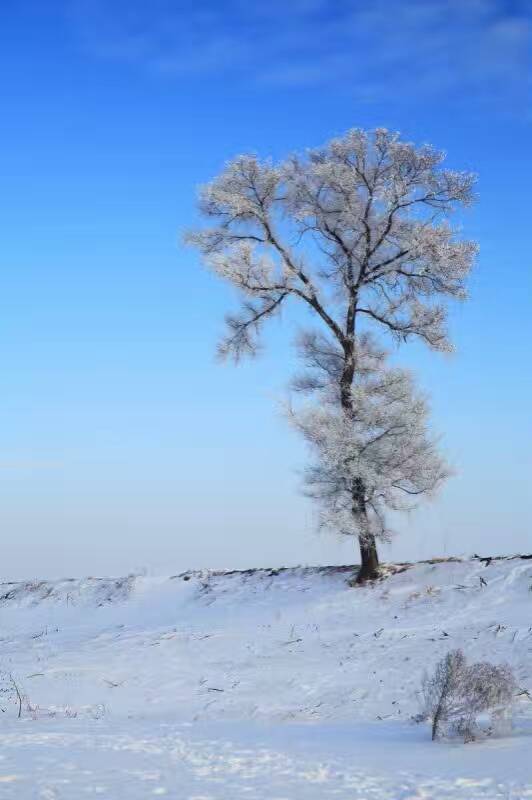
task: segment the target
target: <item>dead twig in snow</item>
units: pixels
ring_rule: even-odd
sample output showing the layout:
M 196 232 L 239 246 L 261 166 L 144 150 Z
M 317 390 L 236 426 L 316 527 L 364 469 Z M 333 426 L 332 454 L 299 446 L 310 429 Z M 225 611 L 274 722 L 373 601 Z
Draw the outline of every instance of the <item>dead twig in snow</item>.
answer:
M 103 678 L 104 682 L 111 688 L 115 688 L 119 687 L 123 685 L 125 681 L 115 682 L 105 678 Z
M 20 719 L 22 715 L 22 697 L 21 693 L 12 673 L 10 673 L 9 677 L 16 694 L 18 702 L 18 719 Z

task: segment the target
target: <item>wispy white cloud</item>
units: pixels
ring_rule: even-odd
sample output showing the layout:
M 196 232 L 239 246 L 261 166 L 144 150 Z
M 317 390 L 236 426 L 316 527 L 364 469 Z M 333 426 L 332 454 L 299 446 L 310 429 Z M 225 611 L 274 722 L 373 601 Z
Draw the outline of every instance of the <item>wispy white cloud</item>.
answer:
M 344 88 L 367 100 L 397 93 L 442 93 L 462 89 L 493 96 L 526 87 L 530 69 L 530 55 L 532 8 L 527 0 L 337 0 L 272 0 L 258 5 L 247 0 L 199 0 L 195 3 L 161 0 L 70 0 L 70 16 L 83 47 L 95 56 L 141 64 L 150 69 L 178 76 L 231 74 L 262 84 L 298 87 L 322 84 Z

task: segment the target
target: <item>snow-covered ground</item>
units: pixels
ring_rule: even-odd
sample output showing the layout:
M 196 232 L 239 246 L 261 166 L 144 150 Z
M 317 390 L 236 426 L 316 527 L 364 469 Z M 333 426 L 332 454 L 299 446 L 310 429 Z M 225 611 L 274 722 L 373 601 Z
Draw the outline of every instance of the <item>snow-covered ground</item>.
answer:
M 343 569 L 299 569 L 218 574 L 204 572 L 168 578 L 132 577 L 120 580 L 93 579 L 1 585 L 0 590 L 0 707 L 0 798 L 73 800 L 93 796 L 115 800 L 165 796 L 181 800 L 338 798 L 400 800 L 451 798 L 532 798 L 532 703 L 524 693 L 517 703 L 513 735 L 472 744 L 432 743 L 426 725 L 414 725 L 421 675 L 450 649 L 461 646 L 470 660 L 508 661 L 514 666 L 520 687 L 532 691 L 532 560 L 512 559 L 485 564 L 479 561 L 418 564 L 365 588 L 348 588 Z M 23 695 L 21 720 L 14 683 Z

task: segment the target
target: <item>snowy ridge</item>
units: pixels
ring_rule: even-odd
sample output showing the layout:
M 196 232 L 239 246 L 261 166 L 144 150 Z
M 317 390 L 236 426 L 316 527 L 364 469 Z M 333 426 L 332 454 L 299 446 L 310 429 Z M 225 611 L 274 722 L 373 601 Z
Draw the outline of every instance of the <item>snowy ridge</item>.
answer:
M 532 797 L 532 777 L 528 760 L 522 756 L 532 733 L 532 680 L 532 559 L 452 561 L 395 566 L 387 577 L 369 586 L 350 588 L 347 583 L 353 568 L 339 567 L 187 573 L 171 577 L 130 576 L 123 578 L 4 584 L 0 593 L 0 668 L 14 677 L 25 697 L 22 720 L 16 720 L 17 708 L 6 691 L 0 741 L 7 749 L 49 747 L 55 736 L 68 747 L 86 734 L 97 749 L 106 749 L 115 735 L 138 742 L 132 730 L 171 760 L 179 737 L 195 752 L 205 747 L 202 735 L 240 738 L 246 724 L 245 742 L 267 723 L 277 743 L 299 763 L 290 729 L 312 749 L 321 736 L 342 738 L 361 738 L 359 747 L 392 748 L 391 742 L 428 747 L 428 731 L 410 721 L 417 711 L 421 675 L 451 648 L 461 647 L 471 660 L 507 661 L 514 667 L 523 693 L 517 702 L 515 735 L 488 757 L 498 776 L 482 790 L 459 788 L 449 777 L 449 794 L 404 794 L 408 797 Z M 345 763 L 330 785 L 351 798 L 359 797 L 346 777 Z M 507 771 L 520 794 L 497 794 L 493 788 Z M 384 786 L 396 786 L 388 774 L 377 792 L 360 797 L 403 797 Z M 326 777 L 320 794 L 279 792 L 271 798 L 328 797 Z M 170 796 L 215 798 L 229 796 L 201 790 L 196 793 Z M 492 740 L 465 750 L 478 752 L 497 743 Z M 435 745 L 426 751 L 438 759 L 444 745 Z M 0 797 L 21 797 L 20 793 L 3 794 L 0 760 Z M 150 795 L 132 789 L 127 797 L 146 797 Z M 230 796 L 240 797 L 238 780 Z M 257 752 L 247 760 L 257 765 Z M 78 797 L 67 793 L 49 797 Z
M 14 584 L 0 595 L 2 669 L 18 676 L 32 701 L 44 707 L 104 706 L 112 714 L 142 715 L 175 713 L 183 721 L 209 718 L 318 719 L 369 719 L 407 717 L 415 713 L 421 672 L 451 648 L 462 647 L 470 658 L 511 662 L 522 685 L 532 691 L 532 561 L 517 558 L 506 560 L 428 563 L 395 567 L 388 578 L 360 589 L 346 586 L 352 567 L 301 568 L 220 572 L 191 572 L 169 578 L 134 576 L 118 579 L 88 579 Z

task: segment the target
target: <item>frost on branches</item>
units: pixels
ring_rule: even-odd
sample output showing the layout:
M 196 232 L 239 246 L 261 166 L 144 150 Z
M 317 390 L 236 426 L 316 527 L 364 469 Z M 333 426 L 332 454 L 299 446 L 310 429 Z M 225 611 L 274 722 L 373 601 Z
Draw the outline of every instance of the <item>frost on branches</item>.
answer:
M 227 317 L 227 331 L 219 346 L 221 356 L 237 359 L 257 352 L 263 325 L 293 299 L 311 311 L 318 326 L 314 335 L 327 334 L 327 345 L 335 343 L 338 425 L 351 426 L 353 413 L 363 416 L 365 412 L 354 408 L 363 389 L 358 374 L 357 337 L 370 327 L 388 334 L 397 342 L 419 339 L 436 351 L 451 350 L 446 324 L 446 300 L 466 298 L 466 281 L 476 253 L 475 243 L 461 239 L 449 220 L 454 210 L 472 203 L 473 175 L 443 168 L 444 154 L 426 145 L 418 147 L 381 128 L 371 132 L 354 130 L 303 156 L 296 155 L 279 164 L 259 161 L 255 156 L 243 155 L 229 163 L 219 177 L 203 188 L 199 205 L 209 226 L 187 234 L 188 241 L 199 248 L 208 266 L 239 290 L 242 302 L 237 312 Z M 362 577 L 369 577 L 379 565 L 374 541 L 364 535 L 361 540 Z M 368 475 L 360 474 L 352 485 L 353 508 L 368 492 L 363 484 Z
M 411 376 L 407 371 L 386 366 L 386 354 L 376 346 L 370 334 L 362 334 L 355 339 L 356 369 L 351 389 L 352 411 L 347 414 L 341 407 L 337 374 L 342 368 L 342 354 L 333 341 L 313 334 L 301 337 L 300 348 L 308 370 L 294 381 L 295 390 L 315 396 L 316 402 L 289 409 L 290 419 L 311 447 L 313 462 L 305 474 L 307 493 L 320 502 L 322 525 L 342 534 L 356 535 L 366 543 L 375 537 L 387 538 L 390 532 L 386 520 L 386 510 L 411 510 L 420 496 L 432 492 L 449 476 L 447 466 L 438 454 L 436 442 L 427 432 L 427 403 L 415 390 Z

